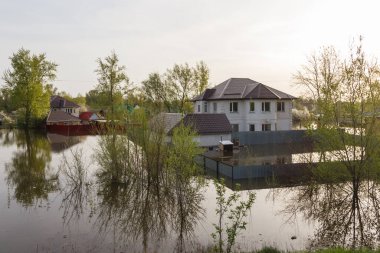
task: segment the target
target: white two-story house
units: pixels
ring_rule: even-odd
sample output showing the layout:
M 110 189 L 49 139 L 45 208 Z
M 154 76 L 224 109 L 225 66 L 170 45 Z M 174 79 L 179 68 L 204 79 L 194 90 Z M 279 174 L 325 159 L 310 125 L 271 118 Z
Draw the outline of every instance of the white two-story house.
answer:
M 67 113 L 73 116 L 78 118 L 79 116 L 80 111 L 80 107 L 79 105 L 60 96 L 54 95 L 55 96 L 51 96 L 50 103 L 50 107 L 51 111 L 62 111 Z
M 216 86 L 206 90 L 200 95 L 193 99 L 194 105 L 194 113 L 225 113 L 231 125 L 234 132 L 243 131 L 266 131 L 289 130 L 292 128 L 292 101 L 295 97 L 255 81 L 248 78 L 231 78 Z

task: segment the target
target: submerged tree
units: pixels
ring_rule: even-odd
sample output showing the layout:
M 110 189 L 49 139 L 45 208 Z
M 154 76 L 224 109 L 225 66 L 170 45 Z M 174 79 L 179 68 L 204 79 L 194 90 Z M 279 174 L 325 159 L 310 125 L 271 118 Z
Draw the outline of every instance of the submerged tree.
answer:
M 126 92 L 129 84 L 129 80 L 127 76 L 125 71 L 126 67 L 122 65 L 120 67 L 118 57 L 114 51 L 112 54 L 104 59 L 98 58 L 97 62 L 99 67 L 95 71 L 98 75 L 98 83 L 97 88 L 98 92 L 104 94 L 106 108 L 109 116 L 107 118 L 113 121 L 118 118 L 123 105 L 123 96 Z
M 298 216 L 302 216 L 306 221 L 315 222 L 316 226 L 314 233 L 314 238 L 311 238 L 310 245 L 311 250 L 323 248 L 337 247 L 358 248 L 377 248 L 379 244 L 380 214 L 380 185 L 375 181 L 339 182 L 330 183 L 314 182 L 295 188 L 286 188 L 274 190 L 274 192 L 280 191 L 288 197 L 285 208 L 280 211 L 288 216 L 290 222 Z
M 213 224 L 215 231 L 212 235 L 215 244 L 214 247 L 215 252 L 221 253 L 225 252 L 228 253 L 232 252 L 232 249 L 235 244 L 237 235 L 242 231 L 246 229 L 247 222 L 245 220 L 247 213 L 253 205 L 256 195 L 252 192 L 248 192 L 248 198 L 245 200 L 241 200 L 241 194 L 239 193 L 240 185 L 236 185 L 237 190 L 228 195 L 226 193 L 226 189 L 224 179 L 219 180 L 215 180 L 214 185 L 216 189 L 217 197 L 217 204 L 216 213 L 218 217 L 218 224 Z
M 321 193 L 315 203 L 329 209 L 324 211 L 332 223 L 322 223 L 323 227 L 320 232 L 320 236 L 333 228 L 334 224 L 341 229 L 337 238 L 326 234 L 326 238 L 330 237 L 332 241 L 344 246 L 350 246 L 354 248 L 360 246 L 369 246 L 363 238 L 367 237 L 366 224 L 372 217 L 365 217 L 363 210 L 371 205 L 364 204 L 363 199 L 358 195 L 363 195 L 363 186 L 367 184 L 367 199 L 372 189 L 378 189 L 380 163 L 379 159 L 380 147 L 377 117 L 380 106 L 380 69 L 376 61 L 369 61 L 364 53 L 360 39 L 360 44 L 351 48 L 351 52 L 348 58 L 342 60 L 333 48 L 324 48 L 320 54 L 313 55 L 301 71 L 296 74 L 295 78 L 298 84 L 308 88 L 310 97 L 316 102 L 316 129 L 311 132 L 315 138 L 317 146 L 321 152 L 319 164 L 313 170 L 315 180 L 329 179 L 332 184 L 329 189 L 318 190 L 322 187 L 311 185 L 306 192 L 310 197 L 315 193 Z
M 380 76 L 379 67 L 376 63 L 368 61 L 363 51 L 361 44 L 351 49 L 351 55 L 346 60 L 340 60 L 335 51 L 331 48 L 324 49 L 320 55 L 312 57 L 309 65 L 305 66 L 296 76 L 296 82 L 307 87 L 316 104 L 317 122 L 316 136 L 318 145 L 321 150 L 336 150 L 329 155 L 324 157 L 325 161 L 337 160 L 344 164 L 348 172 L 355 178 L 367 175 L 370 171 L 377 170 L 379 164 L 378 155 L 379 150 L 377 126 L 377 116 L 380 105 L 380 85 L 378 80 Z M 348 131 L 343 130 L 343 126 L 348 126 Z
M 69 155 L 63 153 L 62 157 L 62 161 L 59 167 L 60 174 L 63 179 L 63 187 L 61 187 L 61 192 L 63 195 L 61 206 L 63 210 L 63 215 L 64 223 L 68 224 L 73 218 L 76 222 L 78 220 L 93 200 L 92 199 L 91 182 L 88 175 L 89 166 L 86 162 L 83 156 L 83 149 L 70 149 Z
M 47 60 L 45 54 L 35 55 L 31 55 L 30 51 L 25 49 L 21 49 L 10 58 L 11 62 L 11 69 L 5 71 L 3 78 L 5 82 L 5 86 L 3 88 L 3 94 L 10 94 L 14 108 L 19 109 L 22 116 L 21 123 L 27 128 L 33 125 L 33 120 L 40 120 L 46 116 L 50 107 L 51 85 L 48 83 L 55 80 L 57 64 L 54 63 Z
M 117 230 L 118 239 L 122 241 L 141 239 L 145 251 L 149 246 L 149 241 L 153 238 L 158 240 L 163 238 L 173 231 L 178 234 L 177 250 L 180 252 L 184 251 L 184 238 L 191 235 L 195 224 L 202 215 L 202 209 L 200 203 L 203 197 L 200 191 L 204 181 L 198 177 L 199 171 L 192 157 L 199 152 L 193 141 L 193 134 L 190 129 L 182 127 L 175 131 L 172 145 L 166 145 L 162 122 L 149 122 L 147 116 L 143 110 L 139 110 L 130 115 L 128 121 L 135 122 L 127 129 L 127 135 L 117 135 L 115 145 L 120 155 L 115 159 L 112 154 L 114 145 L 111 136 L 102 136 L 96 155 L 100 168 L 97 174 L 99 187 L 98 194 L 100 202 L 96 210 L 98 225 L 102 231 Z

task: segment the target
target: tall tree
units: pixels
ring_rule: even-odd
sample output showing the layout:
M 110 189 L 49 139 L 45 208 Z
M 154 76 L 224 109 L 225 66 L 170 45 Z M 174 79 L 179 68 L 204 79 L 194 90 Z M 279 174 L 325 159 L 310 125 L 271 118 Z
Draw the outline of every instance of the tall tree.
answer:
M 363 239 L 368 236 L 363 225 L 362 209 L 365 205 L 365 212 L 371 209 L 370 205 L 360 202 L 360 193 L 363 185 L 367 186 L 366 192 L 376 192 L 379 186 L 380 164 L 379 154 L 380 147 L 377 115 L 380 107 L 380 66 L 375 62 L 369 60 L 364 53 L 360 40 L 359 45 L 352 46 L 350 56 L 342 60 L 332 48 L 323 49 L 320 54 L 313 56 L 309 62 L 295 77 L 298 83 L 308 88 L 317 105 L 318 120 L 317 128 L 314 132 L 316 137 L 316 144 L 321 152 L 319 159 L 322 163 L 318 163 L 317 168 L 313 168 L 314 177 L 320 179 L 339 180 L 338 183 L 343 182 L 353 191 L 347 196 L 338 191 L 344 188 L 340 185 L 330 193 L 337 194 L 339 201 L 339 206 L 343 205 L 342 199 L 350 200 L 350 210 L 343 210 L 350 217 L 344 221 L 345 230 L 339 231 L 344 239 L 352 235 L 352 247 L 369 247 Z M 329 220 L 334 222 L 334 226 L 338 224 L 332 215 Z M 312 192 L 320 192 L 314 186 Z M 328 214 L 333 215 L 337 213 L 333 211 Z M 341 127 L 347 125 L 347 130 Z M 359 229 L 360 233 L 354 234 Z M 331 194 L 326 192 L 325 196 Z
M 156 104 L 163 104 L 168 112 L 171 112 L 172 106 L 172 102 L 174 98 L 175 94 L 175 90 L 173 88 L 165 78 L 161 77 L 159 73 L 151 73 L 148 78 L 148 79 L 142 82 L 142 91 L 144 96 L 149 100 Z
M 208 87 L 209 70 L 206 64 L 201 60 L 195 67 L 191 67 L 186 63 L 182 65 L 180 64 L 175 64 L 172 69 L 168 69 L 162 76 L 158 73 L 151 73 L 147 79 L 143 81 L 141 90 L 144 98 L 148 101 L 153 103 L 154 106 L 160 105 L 164 105 L 169 112 L 175 111 L 184 113 L 192 111 L 192 106 L 189 100 L 195 96 L 200 94 Z
M 129 83 L 129 80 L 125 71 L 126 67 L 122 65 L 120 67 L 118 57 L 115 52 L 112 52 L 110 56 L 108 56 L 103 60 L 100 58 L 97 59 L 98 67 L 95 71 L 98 75 L 98 82 L 97 89 L 100 93 L 104 93 L 108 107 L 109 119 L 113 122 L 117 117 L 117 110 L 122 106 L 123 100 L 123 96 L 127 91 L 127 87 Z
M 35 55 L 31 55 L 30 51 L 22 48 L 18 52 L 13 54 L 10 58 L 11 62 L 11 69 L 5 70 L 3 77 L 6 86 L 2 88 L 8 91 L 12 99 L 15 108 L 23 110 L 22 124 L 27 128 L 31 126 L 34 120 L 39 120 L 46 116 L 50 106 L 51 84 L 48 84 L 56 78 L 56 72 L 57 64 L 54 63 L 47 60 L 45 54 Z
M 331 120 L 334 120 L 333 109 L 334 103 L 339 103 L 341 100 L 341 94 L 340 90 L 342 87 L 341 83 L 343 72 L 342 61 L 333 47 L 324 47 L 318 54 L 314 54 L 307 58 L 307 62 L 296 74 L 294 77 L 297 84 L 307 89 L 307 97 L 315 101 L 315 114 L 319 115 L 323 114 L 325 116 L 319 118 L 318 124 L 322 127 L 326 124 L 331 124 Z
M 199 61 L 201 62 L 197 63 L 195 68 L 193 68 L 193 73 L 195 81 L 196 95 L 200 95 L 208 86 L 209 76 L 209 69 L 207 65 L 206 65 L 204 61 Z
M 173 68 L 167 71 L 167 79 L 169 83 L 174 89 L 178 99 L 179 103 L 179 111 L 183 113 L 184 111 L 185 103 L 190 98 L 195 95 L 195 89 L 196 87 L 194 81 L 194 76 L 192 70 L 186 62 L 184 65 L 175 64 Z
M 85 96 L 86 104 L 87 105 L 93 109 L 104 109 L 104 108 L 106 105 L 105 100 L 106 102 L 105 94 L 101 92 L 96 89 L 94 89 L 87 92 Z

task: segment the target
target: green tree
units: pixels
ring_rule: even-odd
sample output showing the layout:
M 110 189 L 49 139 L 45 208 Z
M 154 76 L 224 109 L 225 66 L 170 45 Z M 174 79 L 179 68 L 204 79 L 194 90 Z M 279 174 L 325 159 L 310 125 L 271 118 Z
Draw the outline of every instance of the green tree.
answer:
M 316 119 L 317 123 L 317 132 L 319 144 L 322 150 L 340 150 L 330 156 L 331 159 L 347 162 L 347 168 L 353 172 L 358 172 L 365 168 L 372 167 L 373 158 L 367 159 L 378 151 L 377 139 L 378 135 L 376 130 L 377 122 L 377 112 L 380 107 L 380 87 L 379 83 L 380 69 L 376 63 L 371 62 L 366 59 L 361 43 L 359 45 L 351 49 L 351 55 L 346 59 L 340 59 L 335 50 L 331 47 L 322 49 L 321 54 L 312 56 L 308 64 L 295 76 L 297 82 L 310 90 L 309 94 L 316 103 L 316 111 L 319 117 Z M 341 130 L 342 122 L 349 126 L 350 130 L 350 135 Z M 352 162 L 361 160 L 360 163 Z
M 345 239 L 351 232 L 350 226 L 354 227 L 359 225 L 360 231 L 364 230 L 360 214 L 361 205 L 359 195 L 363 184 L 370 186 L 375 181 L 374 187 L 369 187 L 368 192 L 378 188 L 380 162 L 379 158 L 380 147 L 377 116 L 380 105 L 380 68 L 376 62 L 368 60 L 363 50 L 360 38 L 360 43 L 352 47 L 348 58 L 342 59 L 332 47 L 325 48 L 318 54 L 312 56 L 307 64 L 295 76 L 297 83 L 309 89 L 309 95 L 316 103 L 316 111 L 318 115 L 316 129 L 311 132 L 315 135 L 316 145 L 320 151 L 319 164 L 313 171 L 315 179 L 327 179 L 340 182 L 348 182 L 348 187 L 352 189 L 351 210 L 344 210 L 345 214 L 351 212 L 350 223 L 344 223 L 347 229 L 339 231 Z M 358 245 L 356 244 L 365 242 L 357 236 L 363 236 L 363 232 L 359 235 L 354 232 L 353 236 L 352 247 L 363 246 L 369 246 L 364 244 Z M 343 195 L 339 195 L 339 201 L 343 200 Z M 348 128 L 342 128 L 343 123 Z M 334 193 L 340 193 L 336 189 Z
M 174 100 L 175 92 L 175 91 L 168 81 L 158 73 L 150 73 L 148 79 L 142 82 L 142 90 L 143 94 L 147 99 L 160 106 L 160 105 L 164 105 L 167 111 L 170 112 L 172 111 L 172 101 Z
M 146 100 L 152 103 L 154 108 L 162 108 L 163 105 L 168 112 L 180 112 L 184 113 L 192 111 L 192 104 L 189 103 L 191 98 L 202 93 L 208 87 L 209 70 L 206 64 L 202 61 L 197 63 L 195 67 L 191 67 L 186 63 L 182 65 L 178 64 L 175 64 L 172 69 L 168 69 L 162 76 L 158 73 L 151 73 L 147 80 L 143 81 L 141 91 Z
M 104 109 L 106 105 L 105 100 L 106 102 L 106 97 L 104 93 L 99 91 L 95 89 L 93 89 L 86 93 L 85 97 L 86 105 L 87 105 L 93 109 Z
M 98 67 L 95 71 L 98 75 L 98 82 L 97 89 L 99 93 L 103 93 L 105 97 L 105 102 L 106 102 L 109 115 L 108 118 L 112 121 L 119 117 L 118 112 L 123 105 L 123 96 L 126 92 L 129 84 L 129 80 L 125 71 L 126 67 L 122 65 L 120 67 L 118 57 L 115 52 L 112 52 L 110 56 L 108 56 L 103 60 L 99 58 L 97 59 Z
M 218 222 L 213 225 L 215 229 L 215 233 L 210 234 L 213 238 L 215 243 L 214 247 L 214 251 L 220 253 L 226 252 L 228 253 L 232 252 L 232 248 L 236 242 L 236 238 L 240 231 L 245 230 L 247 223 L 244 219 L 247 217 L 247 213 L 251 208 L 254 202 L 256 195 L 252 192 L 248 192 L 248 198 L 244 201 L 241 200 L 241 194 L 239 193 L 240 185 L 236 184 L 237 190 L 228 195 L 226 193 L 226 189 L 224 179 L 220 180 L 215 180 L 214 185 L 216 189 L 217 197 L 216 196 L 217 204 L 216 213 L 218 216 Z M 225 241 L 224 236 L 228 236 L 227 237 Z
M 82 96 L 79 92 L 78 95 L 75 97 L 71 96 L 70 94 L 64 91 L 60 91 L 62 92 L 58 92 L 58 95 L 64 98 L 77 104 L 81 106 L 85 106 L 86 104 L 86 100 L 85 96 Z
M 31 55 L 30 51 L 22 48 L 18 52 L 13 54 L 10 58 L 11 62 L 11 69 L 5 70 L 3 77 L 6 86 L 2 88 L 8 92 L 9 92 L 14 108 L 22 110 L 22 124 L 27 128 L 32 126 L 33 120 L 40 120 L 45 117 L 50 108 L 51 84 L 48 84 L 56 78 L 56 72 L 57 64 L 46 60 L 45 54 L 35 55 Z
M 182 65 L 175 64 L 173 68 L 167 71 L 167 79 L 170 85 L 174 90 L 176 95 L 179 102 L 179 111 L 184 113 L 185 103 L 191 98 L 195 95 L 196 89 L 193 72 L 187 63 Z
M 200 95 L 208 86 L 209 76 L 209 69 L 205 62 L 201 61 L 198 63 L 197 63 L 195 68 L 193 69 L 193 73 L 195 81 L 196 91 L 196 95 Z
M 8 113 L 14 110 L 14 106 L 12 102 L 12 97 L 11 90 L 7 88 L 2 88 L 0 91 L 1 92 L 0 99 L 0 106 L 1 110 L 3 110 Z
M 97 184 L 99 188 L 96 197 L 101 201 L 96 208 L 97 220 L 102 230 L 112 229 L 119 236 L 120 240 L 141 238 L 144 251 L 148 251 L 149 241 L 159 240 L 167 236 L 168 232 L 178 234 L 176 252 L 186 252 L 184 241 L 186 237 L 192 235 L 196 224 L 201 218 L 204 211 L 201 205 L 203 199 L 202 188 L 204 180 L 198 179 L 199 168 L 195 165 L 193 156 L 199 151 L 193 139 L 193 131 L 189 128 L 182 126 L 176 129 L 173 134 L 172 145 L 168 145 L 165 141 L 165 125 L 160 121 L 149 121 L 149 117 L 143 109 L 139 109 L 128 115 L 130 122 L 135 122 L 126 129 L 126 135 L 118 135 L 114 138 L 109 135 L 102 135 L 99 140 L 99 144 L 96 153 L 96 159 L 99 165 L 97 173 Z
M 303 65 L 294 77 L 297 84 L 307 89 L 307 98 L 311 98 L 315 103 L 315 115 L 323 115 L 317 122 L 320 127 L 331 124 L 334 118 L 334 110 L 332 107 L 341 101 L 341 91 L 342 85 L 341 81 L 343 77 L 343 68 L 342 61 L 334 47 L 325 47 L 317 54 L 310 55 L 307 60 L 307 64 Z

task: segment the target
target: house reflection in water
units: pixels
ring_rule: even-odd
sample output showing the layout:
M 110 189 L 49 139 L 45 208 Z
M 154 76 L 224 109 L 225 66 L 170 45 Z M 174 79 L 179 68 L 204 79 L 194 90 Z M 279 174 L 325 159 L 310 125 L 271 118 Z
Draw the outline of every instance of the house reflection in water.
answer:
M 247 146 L 236 149 L 231 153 L 215 150 L 206 152 L 204 155 L 197 158 L 198 163 L 205 168 L 207 173 L 218 178 L 223 176 L 226 180 L 227 186 L 233 188 L 236 183 L 239 183 L 243 189 L 252 189 L 278 187 L 294 185 L 298 185 L 303 181 L 310 179 L 311 173 L 310 166 L 313 164 L 307 159 L 310 154 L 314 152 L 314 148 L 312 142 L 301 142 L 297 143 L 265 144 Z
M 50 142 L 52 152 L 56 153 L 60 153 L 67 149 L 68 149 L 86 140 L 87 136 L 68 136 L 52 133 L 47 133 L 47 137 L 49 144 Z

